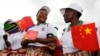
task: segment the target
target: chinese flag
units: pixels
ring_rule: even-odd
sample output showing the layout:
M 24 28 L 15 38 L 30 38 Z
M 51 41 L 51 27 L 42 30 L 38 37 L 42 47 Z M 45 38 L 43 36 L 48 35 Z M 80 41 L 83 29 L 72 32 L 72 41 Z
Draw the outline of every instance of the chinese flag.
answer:
M 25 28 L 28 28 L 34 25 L 34 24 L 30 16 L 25 16 L 27 17 L 23 17 L 23 19 L 22 19 L 25 25 Z
M 94 51 L 99 50 L 99 46 L 98 43 L 96 30 L 95 25 L 95 23 L 92 23 L 88 24 L 76 26 L 71 27 L 71 31 L 73 43 L 76 48 L 83 50 L 90 51 Z
M 17 20 L 17 23 L 19 27 L 20 31 L 24 31 L 25 30 L 25 26 L 23 22 L 23 20 L 19 20 L 18 22 Z
M 23 31 L 29 28 L 30 27 L 34 26 L 34 24 L 31 18 L 31 16 L 26 16 L 24 17 L 20 20 L 17 22 L 19 27 L 21 31 Z
M 27 32 L 23 38 L 24 39 L 35 40 L 37 38 L 38 32 L 38 31 L 29 30 L 28 32 L 27 30 Z

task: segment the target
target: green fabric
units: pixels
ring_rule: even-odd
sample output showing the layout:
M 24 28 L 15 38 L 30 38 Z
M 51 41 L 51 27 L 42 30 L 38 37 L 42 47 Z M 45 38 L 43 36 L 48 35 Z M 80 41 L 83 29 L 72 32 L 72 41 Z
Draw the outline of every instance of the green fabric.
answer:
M 4 25 L 4 29 L 6 32 L 11 31 L 11 30 L 16 28 L 17 26 L 17 24 L 15 23 L 7 24 L 6 22 Z
M 78 25 L 84 24 L 83 23 L 83 21 L 81 20 L 80 19 Z M 67 30 L 68 31 L 70 31 L 71 25 L 70 23 Z
M 4 30 L 7 30 L 15 26 L 17 25 L 12 24 L 14 25 L 7 24 L 4 24 Z
M 43 23 L 42 24 L 46 25 L 44 24 L 48 24 L 45 22 Z

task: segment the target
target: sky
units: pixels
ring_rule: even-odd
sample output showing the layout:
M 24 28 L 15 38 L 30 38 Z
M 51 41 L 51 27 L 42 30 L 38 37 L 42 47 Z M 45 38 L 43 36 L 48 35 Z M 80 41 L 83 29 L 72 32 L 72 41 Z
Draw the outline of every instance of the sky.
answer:
M 36 23 L 36 14 L 39 9 L 43 6 L 44 6 L 44 5 L 49 7 L 50 8 L 50 12 L 48 16 L 47 22 L 50 23 L 59 28 L 58 33 L 59 37 L 61 35 L 62 31 L 63 28 L 67 27 L 68 24 L 65 23 L 63 19 L 63 17 L 59 10 L 61 8 L 66 7 L 72 3 L 76 3 L 80 4 L 80 5 L 83 9 L 83 14 L 80 19 L 87 22 L 95 22 L 97 27 L 100 26 L 99 21 L 100 23 L 100 5 L 99 7 L 100 3 L 100 0 L 0 0 L 0 26 L 3 27 L 3 23 L 8 19 L 13 19 L 15 21 L 20 19 L 24 17 L 25 16 L 31 16 L 34 23 Z

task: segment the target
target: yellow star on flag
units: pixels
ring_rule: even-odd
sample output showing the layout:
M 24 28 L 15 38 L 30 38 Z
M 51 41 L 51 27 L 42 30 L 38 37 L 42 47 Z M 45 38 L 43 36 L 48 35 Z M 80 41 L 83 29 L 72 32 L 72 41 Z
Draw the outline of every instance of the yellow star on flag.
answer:
M 87 34 L 91 34 L 91 29 L 87 27 L 86 27 L 85 31 L 87 36 Z
M 89 24 L 85 24 L 76 26 L 72 26 L 71 29 L 72 39 L 74 46 L 74 47 L 78 48 L 82 50 L 90 51 L 94 51 L 92 52 L 99 50 L 100 48 L 99 47 L 98 38 L 96 30 L 97 30 L 95 24 L 96 23 L 87 23 Z

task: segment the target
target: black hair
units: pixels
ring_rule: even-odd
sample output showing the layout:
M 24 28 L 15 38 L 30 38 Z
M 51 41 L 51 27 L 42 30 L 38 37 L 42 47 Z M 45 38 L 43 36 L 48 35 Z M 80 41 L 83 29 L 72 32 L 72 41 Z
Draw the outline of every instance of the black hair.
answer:
M 78 17 L 79 19 L 82 14 L 81 13 L 77 11 L 77 12 Z M 65 10 L 74 10 L 74 9 L 68 8 Z M 75 10 L 75 11 L 76 11 L 77 10 Z
M 78 18 L 80 18 L 81 14 L 80 12 L 77 12 Z

